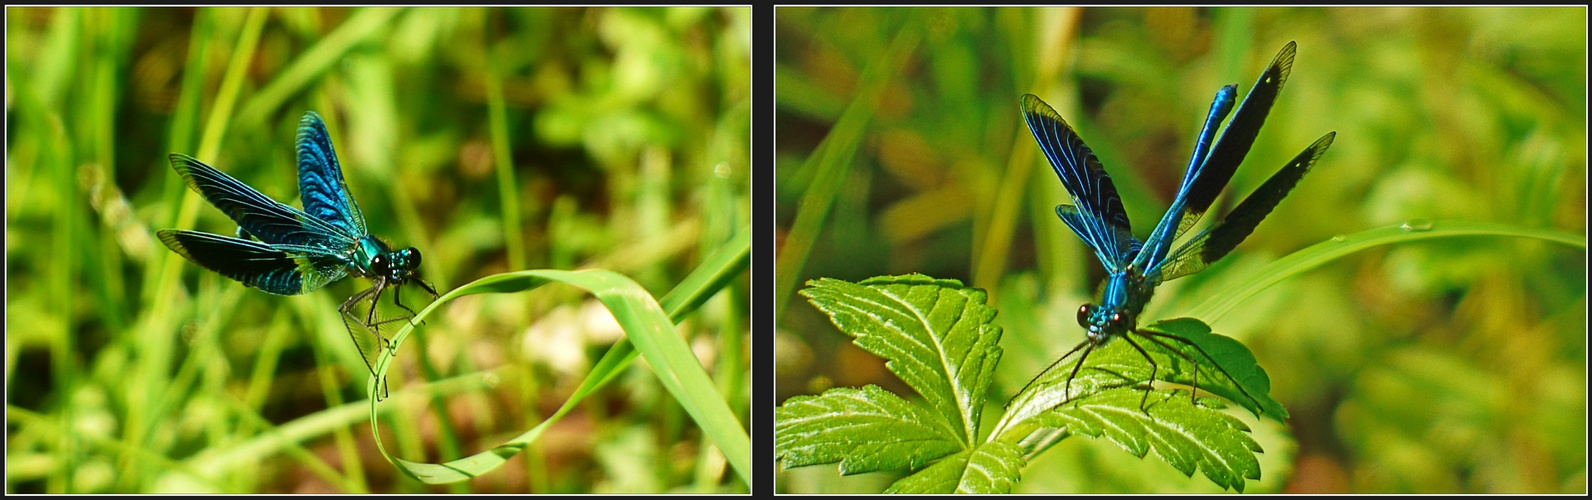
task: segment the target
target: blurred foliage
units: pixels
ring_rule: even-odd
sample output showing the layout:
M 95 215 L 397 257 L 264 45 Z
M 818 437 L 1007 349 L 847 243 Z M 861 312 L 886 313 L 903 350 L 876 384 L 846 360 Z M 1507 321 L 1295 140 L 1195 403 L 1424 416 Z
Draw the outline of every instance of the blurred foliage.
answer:
M 186 262 L 154 240 L 155 229 L 180 226 L 232 235 L 231 222 L 188 190 L 166 162 L 168 152 L 190 153 L 285 203 L 297 206 L 293 140 L 298 117 L 311 108 L 325 117 L 349 185 L 374 234 L 423 250 L 425 276 L 442 291 L 492 273 L 531 268 L 605 268 L 628 275 L 655 294 L 663 294 L 749 221 L 750 13 L 748 8 L 256 8 L 6 8 L 6 272 L 7 492 L 569 492 L 746 491 L 644 364 L 565 419 L 502 470 L 466 483 L 431 488 L 403 477 L 375 451 L 361 407 L 367 374 L 336 315 L 337 304 L 370 283 L 349 278 L 311 294 L 284 298 L 251 290 Z M 424 404 L 388 408 L 382 427 L 390 450 L 412 460 L 449 460 L 490 447 L 538 423 L 562 402 L 619 333 L 605 309 L 570 287 L 547 287 L 528 294 L 466 297 L 431 319 L 399 353 L 391 391 L 487 372 L 486 386 L 454 383 Z M 680 325 L 742 421 L 748 421 L 748 278 L 744 276 Z M 231 461 L 195 460 L 219 452 Z M 425 304 L 412 289 L 404 301 Z
M 1215 211 L 1224 212 L 1322 133 L 1337 130 L 1337 140 L 1314 170 L 1238 250 L 1208 271 L 1162 285 L 1143 321 L 1178 317 L 1219 289 L 1287 253 L 1338 235 L 1418 221 L 1480 221 L 1586 234 L 1586 9 L 1582 8 L 1355 8 L 1351 9 L 1029 8 L 779 8 L 775 16 L 777 291 L 777 401 L 838 386 L 880 385 L 899 394 L 911 393 L 879 360 L 855 347 L 795 291 L 817 276 L 849 280 L 916 272 L 989 289 L 1006 335 L 992 400 L 1002 401 L 1083 336 L 1073 312 L 1091 297 L 1104 271 L 1051 210 L 1068 199 L 1019 117 L 1018 95 L 1034 92 L 1058 109 L 1106 164 L 1142 239 L 1171 199 L 1215 90 L 1232 82 L 1245 94 L 1275 52 L 1291 39 L 1300 47 L 1291 76 L 1248 158 Z M 1539 240 L 1477 237 L 1373 248 L 1275 286 L 1221 317 L 1200 319 L 1248 344 L 1273 379 L 1273 393 L 1294 415 L 1286 428 L 1242 414 L 1265 449 L 1257 492 L 1586 492 L 1586 253 Z M 1215 485 L 1089 439 L 1069 439 L 1040 457 L 1016 492 L 1213 492 Z M 781 471 L 779 491 L 878 491 L 898 476 L 840 478 L 831 466 Z

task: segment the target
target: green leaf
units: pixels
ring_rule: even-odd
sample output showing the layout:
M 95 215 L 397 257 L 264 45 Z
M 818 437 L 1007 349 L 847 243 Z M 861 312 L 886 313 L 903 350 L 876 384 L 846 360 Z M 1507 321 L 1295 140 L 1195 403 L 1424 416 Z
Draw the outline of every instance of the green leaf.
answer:
M 1151 380 L 1152 367 L 1134 345 L 1144 349 L 1155 360 L 1154 379 L 1198 388 L 1200 392 L 1218 395 L 1247 409 L 1258 416 L 1264 415 L 1280 422 L 1289 417 L 1286 409 L 1269 395 L 1271 381 L 1249 350 L 1236 340 L 1211 332 L 1208 326 L 1196 319 L 1178 318 L 1145 326 L 1127 336 L 1133 343 L 1119 340 L 1095 349 L 1084 359 L 1081 351 L 1068 363 L 1057 365 L 1038 379 L 1028 391 L 1019 395 L 1008 405 L 1010 409 L 997 433 L 1012 429 L 1011 425 L 1072 400 L 1079 400 L 1114 388 L 1127 386 L 1140 387 Z M 1081 359 L 1085 363 L 1071 382 L 1070 399 L 1067 389 L 1068 380 Z
M 887 489 L 885 493 L 1009 493 L 1013 484 L 1020 478 L 1020 470 L 1025 464 L 1020 446 L 1003 442 L 993 441 L 982 443 L 970 450 L 966 450 L 941 460 L 923 470 L 897 481 Z
M 904 468 L 916 470 L 933 460 L 965 449 L 954 430 L 935 414 L 876 386 L 870 385 L 861 389 L 834 388 L 819 396 L 801 396 L 790 398 L 776 410 L 776 450 L 785 468 L 839 462 L 842 475 Z
M 1000 328 L 991 324 L 997 311 L 986 305 L 987 294 L 982 290 L 964 287 L 957 280 L 937 280 L 922 275 L 914 275 L 873 278 L 856 283 L 826 278 L 807 282 L 810 287 L 801 291 L 815 307 L 828 314 L 838 329 L 854 337 L 856 345 L 887 360 L 887 367 L 921 395 L 934 410 L 957 431 L 957 440 L 970 445 L 976 438 L 985 395 L 1002 352 L 999 346 Z
M 999 441 L 1022 441 L 1040 427 L 1065 429 L 1067 433 L 1104 438 L 1140 458 L 1150 451 L 1190 477 L 1197 468 L 1218 485 L 1242 492 L 1245 479 L 1259 479 L 1260 469 L 1255 453 L 1262 451 L 1241 421 L 1218 410 L 1221 402 L 1204 398 L 1196 405 L 1186 390 L 1153 389 L 1144 385 L 1151 380 L 1152 368 L 1134 344 L 1144 349 L 1157 363 L 1154 379 L 1192 386 L 1198 370 L 1199 390 L 1237 402 L 1257 415 L 1264 414 L 1282 422 L 1288 412 L 1269 396 L 1270 380 L 1246 348 L 1233 339 L 1213 333 L 1199 320 L 1184 318 L 1150 324 L 1127 338 L 1093 350 L 1073 380 L 1069 399 L 1066 385 L 1079 358 L 1050 370 L 1029 391 L 1015 398 L 1005 419 L 994 431 Z M 1036 454 L 1056 440 L 1033 445 Z M 1185 343 L 1165 337 L 1169 335 L 1193 344 Z
M 1240 403 L 1250 410 L 1282 421 L 1288 413 L 1269 396 L 1270 380 L 1243 344 L 1213 333 L 1198 319 L 1174 319 L 1147 326 L 1120 341 L 1112 342 L 1045 373 L 1030 390 L 1018 395 L 987 441 L 980 441 L 978 419 L 994 365 L 1000 360 L 999 328 L 989 325 L 995 314 L 982 290 L 963 287 L 960 282 L 910 275 L 869 279 L 856 284 L 834 279 L 814 280 L 802 293 L 862 348 L 888 360 L 887 367 L 925 397 L 925 408 L 876 387 L 833 389 L 818 397 L 793 397 L 776 411 L 776 447 L 785 467 L 839 462 L 843 474 L 905 468 L 918 471 L 892 484 L 889 493 L 1008 493 L 1029 460 L 1059 439 L 1074 434 L 1104 438 L 1141 458 L 1151 451 L 1189 477 L 1198 470 L 1219 486 L 1243 491 L 1245 479 L 1259 479 L 1258 445 L 1243 422 L 1223 412 L 1223 401 L 1212 398 L 1193 399 L 1195 391 L 1155 389 L 1152 379 L 1193 386 Z
M 1172 391 L 1152 391 L 1149 403 L 1140 409 L 1144 391 L 1129 386 L 1103 391 L 1075 404 L 1062 405 L 1054 411 L 1042 413 L 1033 420 L 1040 425 L 1067 429 L 1075 434 L 1104 438 L 1141 459 L 1150 450 L 1189 477 L 1197 469 L 1218 485 L 1242 492 L 1245 479 L 1260 479 L 1259 463 L 1254 454 L 1262 451 L 1258 443 L 1248 435 L 1249 428 L 1238 419 L 1216 409 L 1196 404 Z
M 1174 347 L 1184 356 L 1170 356 L 1171 372 L 1162 377 L 1158 372 L 1158 379 L 1195 386 L 1194 370 L 1198 369 L 1197 389 L 1218 395 L 1247 409 L 1258 417 L 1264 415 L 1284 424 L 1289 415 L 1287 410 L 1277 401 L 1270 397 L 1270 380 L 1253 355 L 1243 344 L 1232 338 L 1213 333 L 1208 325 L 1194 318 L 1177 318 L 1157 322 L 1139 329 L 1177 337 L 1189 341 L 1193 345 L 1167 340 L 1154 346 L 1159 348 Z M 1189 359 L 1196 361 L 1198 366 L 1190 366 Z M 1140 345 L 1149 350 L 1149 346 L 1141 341 Z M 1216 370 L 1212 370 L 1211 362 L 1215 363 Z M 1181 369 L 1188 366 L 1193 369 Z

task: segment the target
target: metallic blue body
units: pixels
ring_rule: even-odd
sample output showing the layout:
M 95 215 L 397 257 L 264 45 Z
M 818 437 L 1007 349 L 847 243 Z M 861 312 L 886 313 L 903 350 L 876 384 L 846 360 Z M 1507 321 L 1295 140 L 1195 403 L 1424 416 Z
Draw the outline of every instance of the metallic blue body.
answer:
M 167 246 L 195 263 L 265 292 L 282 295 L 296 295 L 310 292 L 350 274 L 379 280 L 378 286 L 404 283 L 418 276 L 419 252 L 411 247 L 394 252 L 387 244 L 368 234 L 362 213 L 348 190 L 329 136 L 319 115 L 310 110 L 302 118 L 297 135 L 299 186 L 305 210 L 300 210 L 271 199 L 246 184 L 187 155 L 171 154 L 171 165 L 192 188 L 239 225 L 239 234 L 259 241 L 184 230 L 160 230 L 159 237 Z
M 1136 330 L 1137 319 L 1161 282 L 1199 271 L 1227 254 L 1255 228 L 1330 146 L 1336 132 L 1326 134 L 1265 182 L 1221 220 L 1188 240 L 1174 252 L 1170 248 L 1206 213 L 1247 154 L 1289 74 L 1296 50 L 1292 41 L 1279 52 L 1238 107 L 1236 113 L 1217 139 L 1217 129 L 1233 110 L 1237 89 L 1232 84 L 1218 90 L 1201 128 L 1187 170 L 1170 207 L 1144 242 L 1132 236 L 1129 219 L 1110 177 L 1090 149 L 1057 112 L 1031 93 L 1020 98 L 1024 119 L 1070 197 L 1073 204 L 1056 206 L 1057 215 L 1091 248 L 1108 273 L 1095 303 L 1079 307 L 1077 320 L 1087 331 L 1087 339 L 1061 359 L 1085 347 L 1084 358 L 1094 349 L 1132 333 L 1166 347 L 1162 339 L 1187 342 L 1179 338 Z M 1155 368 L 1155 363 L 1138 343 L 1128 340 Z
M 167 229 L 158 231 L 159 239 L 175 252 L 193 262 L 246 285 L 272 294 L 291 295 L 309 293 L 348 275 L 372 279 L 375 285 L 345 300 L 339 309 L 347 322 L 354 307 L 368 296 L 372 305 L 363 322 L 386 345 L 377 327 L 389 321 L 375 321 L 376 306 L 384 289 L 414 282 L 436 297 L 436 290 L 419 278 L 420 253 L 413 247 L 395 251 L 367 231 L 362 213 L 348 190 L 322 118 L 311 110 L 302 117 L 296 139 L 299 185 L 304 211 L 277 202 L 244 183 L 189 156 L 175 153 L 168 156 L 173 168 L 193 190 L 239 225 L 236 238 L 188 230 Z M 414 311 L 403 305 L 395 290 L 395 303 L 413 315 Z M 368 364 L 372 356 L 362 347 Z

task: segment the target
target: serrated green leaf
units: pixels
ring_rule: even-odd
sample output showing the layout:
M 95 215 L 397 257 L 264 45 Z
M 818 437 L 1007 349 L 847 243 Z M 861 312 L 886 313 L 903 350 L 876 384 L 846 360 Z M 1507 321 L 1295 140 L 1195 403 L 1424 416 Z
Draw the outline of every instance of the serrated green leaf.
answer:
M 1259 365 L 1255 357 L 1243 344 L 1232 338 L 1213 333 L 1208 325 L 1194 318 L 1177 318 L 1160 321 L 1140 329 L 1170 335 L 1190 341 L 1197 349 L 1176 341 L 1167 341 L 1155 347 L 1171 346 L 1178 349 L 1184 356 L 1169 356 L 1175 366 L 1165 378 L 1158 375 L 1159 379 L 1190 385 L 1195 383 L 1193 370 L 1180 369 L 1192 359 L 1202 366 L 1191 367 L 1199 369 L 1198 389 L 1218 395 L 1247 409 L 1257 416 L 1265 415 L 1283 423 L 1289 415 L 1285 408 L 1268 394 L 1271 388 L 1269 377 Z M 1210 362 L 1214 362 L 1218 370 L 1211 370 Z M 1149 345 L 1141 343 L 1148 350 Z
M 1260 479 L 1260 468 L 1255 453 L 1261 452 L 1261 446 L 1248 434 L 1249 428 L 1239 419 L 1213 408 L 1195 404 L 1178 392 L 1162 390 L 1152 391 L 1144 410 L 1139 407 L 1145 392 L 1128 386 L 1105 391 L 1036 416 L 1034 422 L 1045 426 L 1069 429 L 1072 433 L 1104 438 L 1141 459 L 1149 450 L 1189 477 L 1197 469 L 1218 485 L 1242 492 L 1245 479 Z
M 1036 380 L 1031 389 L 1010 401 L 1010 410 L 996 432 L 1008 431 L 1022 421 L 1071 400 L 1077 400 L 1114 388 L 1128 386 L 1142 387 L 1152 378 L 1152 367 L 1134 345 L 1144 349 L 1155 360 L 1154 379 L 1192 387 L 1197 386 L 1200 393 L 1218 395 L 1247 409 L 1258 416 L 1264 415 L 1281 422 L 1289 416 L 1286 409 L 1269 395 L 1271 381 L 1249 350 L 1236 340 L 1211 332 L 1208 326 L 1196 319 L 1177 318 L 1142 327 L 1128 336 L 1132 343 L 1119 340 L 1093 350 L 1086 359 L 1077 355 L 1070 361 L 1055 367 Z M 1071 390 L 1067 391 L 1067 382 L 1081 358 L 1084 364 L 1071 381 Z
M 982 443 L 975 448 L 951 455 L 916 473 L 899 480 L 887 489 L 885 493 L 1009 493 L 1013 484 L 1020 478 L 1020 470 L 1025 464 L 1020 447 L 1012 444 L 996 441 Z
M 1152 452 L 1190 477 L 1198 470 L 1221 487 L 1243 491 L 1245 479 L 1259 479 L 1258 446 L 1242 421 L 1217 410 L 1223 403 L 1207 397 L 1195 403 L 1189 390 L 1154 389 L 1152 379 L 1184 384 L 1236 401 L 1253 412 L 1282 420 L 1287 414 L 1269 395 L 1269 379 L 1241 343 L 1212 333 L 1202 322 L 1190 319 L 1169 320 L 1144 327 L 1123 341 L 1109 343 L 1046 373 L 1030 389 L 1017 397 L 988 442 L 973 444 L 984 393 L 1000 355 L 999 329 L 988 324 L 995 315 L 981 290 L 963 288 L 960 282 L 913 275 L 869 279 L 856 284 L 834 279 L 813 280 L 802 293 L 862 348 L 888 360 L 886 365 L 926 399 L 926 409 L 876 387 L 832 390 L 819 397 L 794 397 L 777 411 L 777 445 L 786 467 L 840 462 L 843 474 L 897 468 L 922 469 L 892 485 L 888 492 L 927 493 L 972 492 L 990 493 L 1009 492 L 1027 459 L 1047 441 L 1026 439 L 1040 428 L 1062 429 L 1052 437 L 1073 434 L 1102 437 L 1141 458 Z
M 819 396 L 799 396 L 790 398 L 776 410 L 776 452 L 785 468 L 839 462 L 842 475 L 905 468 L 915 470 L 935 459 L 949 455 L 965 448 L 952 428 L 935 414 L 876 386 L 870 385 L 860 389 L 834 388 Z
M 808 282 L 809 288 L 800 291 L 816 307 L 827 314 L 840 330 L 854 337 L 856 345 L 887 360 L 887 367 L 922 396 L 945 421 L 954 423 L 960 441 L 969 445 L 976 439 L 985 395 L 1002 352 L 999 346 L 1000 328 L 991 324 L 997 311 L 986 305 L 987 294 L 982 290 L 964 287 L 957 280 L 938 280 L 921 275 L 911 275 L 873 278 L 857 283 L 825 278 Z

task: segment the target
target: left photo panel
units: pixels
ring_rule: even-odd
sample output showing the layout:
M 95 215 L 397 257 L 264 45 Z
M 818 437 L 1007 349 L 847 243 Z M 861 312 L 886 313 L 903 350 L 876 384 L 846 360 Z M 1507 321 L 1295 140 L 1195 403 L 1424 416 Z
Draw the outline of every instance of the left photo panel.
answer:
M 10 493 L 749 493 L 751 486 L 751 274 L 752 13 L 750 7 L 557 8 L 104 8 L 6 8 L 6 491 Z

